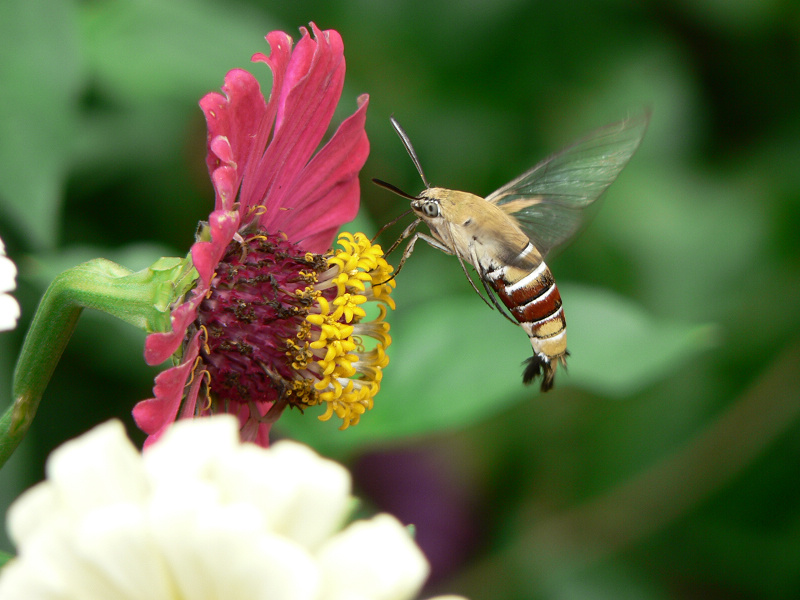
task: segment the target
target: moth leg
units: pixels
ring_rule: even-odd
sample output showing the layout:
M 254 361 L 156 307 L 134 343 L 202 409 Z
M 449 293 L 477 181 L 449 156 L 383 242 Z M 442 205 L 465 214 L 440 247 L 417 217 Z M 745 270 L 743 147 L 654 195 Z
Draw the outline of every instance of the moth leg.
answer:
M 420 219 L 417 219 L 407 227 L 406 227 L 398 238 L 384 254 L 385 258 L 398 247 L 400 243 L 412 235 L 412 234 L 421 221 Z M 383 285 L 393 280 L 399 273 L 406 259 L 411 253 L 413 250 L 413 246 L 419 234 L 415 234 L 405 249 L 397 268 L 392 275 L 386 281 L 374 285 Z M 409 251 L 409 245 L 411 249 Z
M 415 233 L 411 238 L 406 246 L 396 269 L 390 278 L 385 281 L 375 285 L 382 285 L 394 279 L 399 273 L 407 259 L 411 256 L 415 245 L 418 239 L 422 239 L 427 242 L 431 246 L 448 254 L 453 254 L 450 250 L 440 242 L 434 238 L 425 234 L 419 233 Z M 407 238 L 421 221 L 417 220 L 404 230 L 400 237 L 384 255 L 385 257 L 398 246 L 400 242 Z
M 484 296 L 477 287 L 474 282 L 467 269 L 463 259 L 459 255 L 455 255 L 458 259 L 464 273 L 467 278 L 473 289 L 479 296 L 490 308 L 494 309 L 494 306 Z
M 431 236 L 421 233 L 417 233 L 414 237 L 409 243 L 409 246 L 413 248 L 414 243 L 416 243 L 416 239 L 422 239 L 427 242 L 430 246 L 447 254 L 452 255 L 453 251 L 441 242 Z M 409 254 L 410 256 L 410 252 L 407 247 L 403 255 Z
M 466 266 L 463 258 L 458 254 L 453 252 L 441 242 L 430 236 L 418 232 L 412 239 L 407 246 L 398 268 L 404 263 L 406 258 L 410 255 L 417 240 L 421 238 L 434 248 L 439 250 L 447 254 L 455 254 L 467 279 L 474 290 L 478 295 L 489 307 L 493 309 L 497 307 L 506 318 L 509 318 L 505 311 L 502 310 L 494 297 L 490 294 L 491 302 L 483 295 L 474 282 Z M 485 288 L 487 284 L 482 280 L 484 275 L 479 274 Z M 477 264 L 477 258 L 473 256 L 473 264 Z
M 482 284 L 491 302 L 491 305 L 482 294 L 477 289 L 462 261 L 462 267 L 473 288 L 490 308 L 496 308 L 503 316 L 516 325 L 518 325 L 518 321 L 512 318 L 507 309 L 499 303 L 492 289 L 488 286 L 487 281 L 486 272 L 481 265 L 477 255 L 476 255 L 474 247 L 470 246 L 470 252 L 473 265 L 479 265 L 474 267 L 477 271 Z
M 451 250 L 434 238 L 422 233 L 417 233 L 412 236 L 404 250 L 402 257 L 392 278 L 394 278 L 400 271 L 405 262 L 411 255 L 414 249 L 416 242 L 421 239 L 428 243 L 432 247 L 441 251 L 447 254 L 452 254 Z
M 458 260 L 466 277 L 476 294 L 492 309 L 495 307 L 484 296 L 475 284 L 466 266 L 464 258 L 458 253 L 454 252 L 438 240 L 424 234 L 417 234 L 416 237 L 420 237 L 433 247 L 442 251 L 447 254 L 454 254 Z M 470 257 L 472 265 L 478 264 L 477 257 L 475 256 L 474 249 L 471 248 L 470 251 L 471 257 Z M 452 231 L 450 235 L 452 240 Z
M 390 247 L 384 254 L 384 256 L 387 256 L 397 248 L 401 242 L 408 238 L 413 233 L 417 226 L 421 223 L 421 219 L 417 219 L 407 227 L 403 231 L 399 237 Z
M 481 274 L 481 281 L 486 292 L 489 297 L 494 305 L 503 316 L 508 320 L 515 325 L 519 325 L 518 320 L 514 319 L 505 306 L 501 305 L 498 301 L 494 290 L 490 288 L 486 281 L 485 275 Z

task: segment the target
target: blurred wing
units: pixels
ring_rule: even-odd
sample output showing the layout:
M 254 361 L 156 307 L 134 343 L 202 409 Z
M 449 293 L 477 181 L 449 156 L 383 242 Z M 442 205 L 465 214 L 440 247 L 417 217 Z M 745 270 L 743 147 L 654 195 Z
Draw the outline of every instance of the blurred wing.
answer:
M 649 112 L 611 124 L 598 130 L 538 164 L 533 168 L 486 197 L 487 201 L 495 204 L 516 220 L 543 256 L 553 248 L 569 241 L 577 232 L 585 218 L 584 209 L 596 201 L 615 179 L 637 149 L 647 127 Z

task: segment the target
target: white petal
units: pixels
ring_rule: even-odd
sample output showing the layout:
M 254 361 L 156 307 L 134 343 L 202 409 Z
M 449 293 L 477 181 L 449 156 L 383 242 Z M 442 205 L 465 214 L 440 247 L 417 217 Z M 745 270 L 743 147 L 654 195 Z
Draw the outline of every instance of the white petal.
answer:
M 343 600 L 353 598 L 368 598 L 372 600 L 406 600 L 416 597 L 429 572 L 428 563 L 402 524 L 390 515 L 381 514 L 368 521 L 355 522 L 324 544 L 317 555 L 323 574 L 323 600 Z
M 275 444 L 270 450 L 273 466 L 269 476 L 275 486 L 293 491 L 287 504 L 275 507 L 271 514 L 273 525 L 277 531 L 312 549 L 316 547 L 342 526 L 351 506 L 351 478 L 349 472 L 339 464 L 321 457 L 308 447 L 294 442 L 282 441 Z
M 78 534 L 73 524 L 62 521 L 55 527 L 50 527 L 44 535 L 39 535 L 29 541 L 20 550 L 19 558 L 13 563 L 14 571 L 3 569 L 0 581 L 0 598 L 15 597 L 37 600 L 41 598 L 62 598 L 88 600 L 100 600 L 111 596 L 120 600 L 132 600 L 109 586 L 103 571 L 90 562 L 86 561 L 76 549 Z M 6 585 L 11 590 L 6 596 Z
M 175 477 L 209 479 L 216 471 L 216 465 L 226 457 L 240 450 L 237 419 L 229 415 L 219 415 L 207 418 L 180 420 L 171 426 L 160 440 L 148 448 L 144 455 L 145 468 L 154 481 L 171 480 Z
M 46 472 L 49 483 L 53 485 L 64 509 L 79 515 L 95 508 L 117 502 L 143 502 L 148 493 L 149 488 L 142 465 L 141 455 L 128 439 L 121 421 L 111 420 L 96 427 L 78 438 L 69 441 L 52 452 L 46 464 Z
M 9 331 L 15 329 L 20 315 L 20 307 L 15 298 L 7 294 L 0 294 L 0 331 Z
M 34 486 L 21 495 L 10 507 L 7 516 L 7 525 L 12 538 L 18 546 L 23 544 L 41 529 L 46 529 L 63 519 L 76 519 L 96 507 L 122 501 L 143 501 L 147 491 L 140 455 L 126 437 L 124 428 L 119 421 L 109 421 L 64 444 L 51 453 L 46 466 L 48 480 Z
M 81 522 L 75 533 L 72 552 L 81 560 L 85 569 L 93 572 L 94 578 L 92 588 L 86 582 L 76 583 L 72 574 L 70 579 L 77 598 L 90 589 L 95 598 L 117 598 L 129 600 L 168 600 L 173 597 L 171 576 L 154 540 L 142 506 L 130 504 L 119 504 L 112 507 L 97 508 Z
M 312 600 L 317 595 L 319 577 L 313 557 L 298 545 L 264 531 L 260 511 L 250 505 L 244 504 L 217 505 L 209 495 L 201 492 L 195 504 L 181 504 L 170 494 L 159 495 L 150 508 L 154 534 L 174 580 L 177 596 L 194 600 L 220 600 L 232 598 Z
M 340 527 L 349 511 L 351 482 L 349 473 L 342 466 L 321 457 L 305 446 L 291 442 L 279 442 L 268 450 L 249 444 L 238 445 L 235 452 L 221 453 L 210 462 L 204 474 L 219 487 L 224 502 L 248 502 L 260 508 L 269 529 L 282 534 L 308 547 L 314 547 Z
M 4 253 L 0 253 L 0 292 L 9 292 L 16 289 L 16 283 L 15 279 L 17 274 L 17 270 L 16 266 L 12 260 L 6 257 Z
M 12 503 L 8 510 L 6 518 L 6 524 L 9 535 L 17 547 L 23 544 L 37 532 L 40 528 L 50 526 L 51 520 L 59 517 L 60 506 L 54 488 L 49 482 L 42 482 L 28 489 Z
M 0 331 L 7 331 L 12 330 L 16 327 L 20 314 L 20 307 L 16 299 L 6 293 L 16 289 L 16 280 L 17 270 L 14 262 L 7 258 L 5 254 L 5 246 L 0 238 Z
M 63 580 L 54 581 L 54 572 L 50 568 L 50 564 L 42 560 L 38 553 L 32 551 L 30 560 L 15 559 L 5 565 L 0 573 L 0 597 L 4 600 L 73 600 L 72 596 L 64 589 Z M 39 565 L 44 572 L 41 575 L 35 565 Z

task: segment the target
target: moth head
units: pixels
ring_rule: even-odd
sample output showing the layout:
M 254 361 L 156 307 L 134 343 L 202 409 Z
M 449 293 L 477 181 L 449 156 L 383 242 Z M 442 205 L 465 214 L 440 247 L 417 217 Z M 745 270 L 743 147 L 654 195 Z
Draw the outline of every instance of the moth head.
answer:
M 424 219 L 433 219 L 439 217 L 442 211 L 439 194 L 437 194 L 438 188 L 427 188 L 416 198 L 411 200 L 411 208 L 418 216 Z

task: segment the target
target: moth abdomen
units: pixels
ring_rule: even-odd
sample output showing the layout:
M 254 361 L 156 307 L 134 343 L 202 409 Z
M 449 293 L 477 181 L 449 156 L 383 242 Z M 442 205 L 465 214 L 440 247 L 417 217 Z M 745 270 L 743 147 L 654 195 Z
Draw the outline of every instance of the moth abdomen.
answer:
M 566 323 L 560 294 L 551 272 L 546 263 L 542 262 L 527 274 L 523 274 L 518 269 L 502 267 L 491 274 L 489 281 L 499 297 L 529 336 L 534 355 L 527 363 L 523 376 L 524 383 L 531 383 L 537 376 L 542 375 L 541 390 L 546 391 L 552 388 L 556 367 L 559 362 L 566 366 Z

